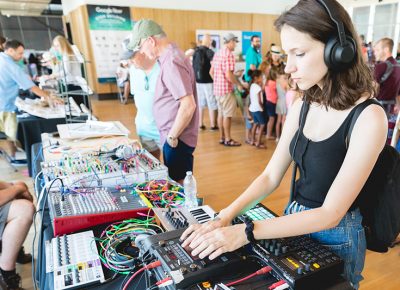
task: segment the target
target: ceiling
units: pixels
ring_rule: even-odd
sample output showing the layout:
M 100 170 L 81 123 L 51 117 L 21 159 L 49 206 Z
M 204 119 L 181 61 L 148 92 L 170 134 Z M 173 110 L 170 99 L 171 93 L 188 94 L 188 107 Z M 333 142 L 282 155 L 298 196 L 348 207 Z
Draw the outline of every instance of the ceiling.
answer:
M 1 15 L 8 16 L 12 16 L 16 15 L 23 16 L 28 16 L 51 15 L 62 15 L 62 11 L 61 0 L 0 0 L 0 11 Z

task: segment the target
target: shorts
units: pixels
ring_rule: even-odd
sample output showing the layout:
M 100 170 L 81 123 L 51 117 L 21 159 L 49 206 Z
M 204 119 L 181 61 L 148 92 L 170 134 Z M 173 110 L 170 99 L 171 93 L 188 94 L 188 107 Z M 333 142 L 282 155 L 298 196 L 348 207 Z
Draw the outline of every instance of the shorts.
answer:
M 193 163 L 194 159 L 193 154 L 195 148 L 189 146 L 180 140 L 178 138 L 178 143 L 177 147 L 173 148 L 166 142 L 164 143 L 163 148 L 163 154 L 164 164 L 168 167 L 169 177 L 175 181 L 184 180 L 187 171 L 193 171 Z
M 149 152 L 153 152 L 159 150 L 161 150 L 161 145 L 159 140 L 153 139 L 148 137 L 140 136 L 139 137 L 140 143 L 141 143 L 143 148 L 147 150 Z
M 271 102 L 267 101 L 265 106 L 268 117 L 276 117 L 276 104 L 275 104 Z
M 250 120 L 246 117 L 244 117 L 245 123 L 246 130 L 247 128 L 248 130 L 252 129 L 252 127 L 253 123 L 249 121 Z
M 218 105 L 218 114 L 223 117 L 233 117 L 236 110 L 236 99 L 233 93 L 229 93 L 223 96 L 216 96 L 216 98 Z
M 7 203 L 0 207 L 0 240 L 2 236 L 6 225 L 9 212 L 10 207 L 11 205 L 11 201 Z
M 16 140 L 17 130 L 17 120 L 16 113 L 14 112 L 0 112 L 0 132 L 4 132 L 6 136 L 10 139 L 14 141 Z
M 339 256 L 344 260 L 344 277 L 351 282 L 352 286 L 357 290 L 359 287 L 359 282 L 364 279 L 361 273 L 364 267 L 366 251 L 366 239 L 364 229 L 362 225 L 362 217 L 359 209 L 356 208 L 345 215 L 336 227 L 307 235 L 312 238 L 317 240 L 321 244 Z M 289 214 L 311 209 L 294 201 L 285 209 L 285 214 Z
M 217 110 L 218 108 L 217 102 L 215 97 L 213 94 L 213 83 L 196 83 L 197 94 L 200 108 L 204 108 L 208 107 L 211 110 Z
M 255 124 L 260 125 L 265 125 L 266 123 L 265 117 L 262 111 L 257 111 L 255 112 L 250 112 L 253 118 Z

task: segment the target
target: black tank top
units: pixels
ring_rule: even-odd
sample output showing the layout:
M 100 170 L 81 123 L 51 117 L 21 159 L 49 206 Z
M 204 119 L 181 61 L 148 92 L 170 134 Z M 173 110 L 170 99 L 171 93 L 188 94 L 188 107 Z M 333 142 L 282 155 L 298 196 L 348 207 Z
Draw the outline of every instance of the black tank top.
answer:
M 357 104 L 350 112 L 341 125 L 333 135 L 326 139 L 316 142 L 310 140 L 306 138 L 301 130 L 296 148 L 296 151 L 292 157 L 298 165 L 300 174 L 299 179 L 296 181 L 294 199 L 299 203 L 307 207 L 314 208 L 319 207 L 322 205 L 329 190 L 341 167 L 347 152 L 346 139 L 352 119 Z M 290 144 L 290 152 L 292 154 L 297 132 L 296 133 Z M 353 204 L 351 208 L 352 209 L 356 206 Z

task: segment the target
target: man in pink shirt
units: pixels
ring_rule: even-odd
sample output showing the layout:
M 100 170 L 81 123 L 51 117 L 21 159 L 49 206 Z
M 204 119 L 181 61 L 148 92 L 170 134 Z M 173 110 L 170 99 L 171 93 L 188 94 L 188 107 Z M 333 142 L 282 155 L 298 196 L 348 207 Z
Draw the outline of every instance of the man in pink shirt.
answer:
M 199 119 L 197 102 L 197 97 L 194 72 L 191 64 L 182 51 L 173 43 L 169 40 L 159 24 L 151 20 L 143 19 L 135 23 L 128 48 L 135 52 L 134 61 L 135 66 L 141 68 L 140 59 L 144 59 L 143 57 L 136 60 L 135 55 L 141 54 L 150 59 L 157 59 L 160 66 L 160 73 L 156 84 L 153 109 L 154 116 L 158 130 L 160 131 L 160 142 L 163 146 L 163 156 L 165 165 L 168 167 L 170 177 L 178 182 L 182 183 L 187 171 L 193 171 L 193 153 L 197 144 Z
M 236 100 L 233 92 L 235 83 L 241 91 L 241 85 L 234 75 L 235 63 L 233 52 L 239 39 L 231 32 L 224 36 L 224 47 L 219 51 L 215 55 L 212 62 L 212 66 L 210 70 L 210 74 L 214 81 L 214 94 L 216 97 L 218 105 L 218 125 L 220 129 L 220 144 L 224 144 L 226 146 L 240 146 L 241 144 L 231 138 L 231 120 L 236 110 Z

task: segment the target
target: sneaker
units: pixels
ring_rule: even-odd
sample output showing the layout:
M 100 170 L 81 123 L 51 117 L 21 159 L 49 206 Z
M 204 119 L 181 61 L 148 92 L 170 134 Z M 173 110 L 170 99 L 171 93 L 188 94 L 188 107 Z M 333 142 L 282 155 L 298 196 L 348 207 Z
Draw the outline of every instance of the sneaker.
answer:
M 25 159 L 20 160 L 16 159 L 13 159 L 9 162 L 14 166 L 26 166 L 27 164 L 27 160 Z
M 19 250 L 16 262 L 20 264 L 26 264 L 31 262 L 32 260 L 32 255 L 28 253 L 28 254 L 24 252 L 24 247 L 21 247 L 20 252 Z
M 21 286 L 21 278 L 19 274 L 15 273 L 15 275 L 12 275 L 6 279 L 1 275 L 1 284 L 0 282 L 1 289 L 8 290 L 24 290 Z

